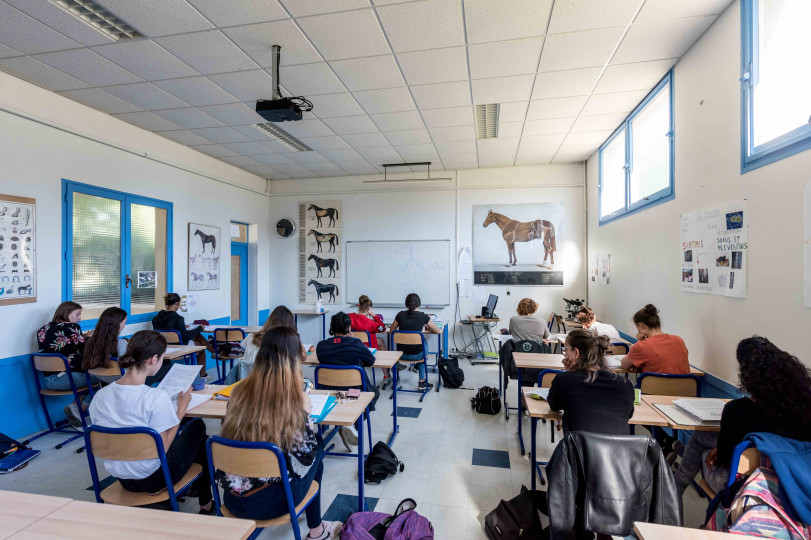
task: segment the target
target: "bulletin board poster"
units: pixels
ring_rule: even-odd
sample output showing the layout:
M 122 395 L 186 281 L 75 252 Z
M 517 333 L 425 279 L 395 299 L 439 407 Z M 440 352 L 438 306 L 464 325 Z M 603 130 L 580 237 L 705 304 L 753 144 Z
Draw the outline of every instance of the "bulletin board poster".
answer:
M 803 256 L 804 268 L 803 272 L 804 278 L 804 307 L 811 307 L 811 183 L 805 185 L 804 190 L 804 218 L 803 241 Z
M 6 305 L 36 302 L 37 291 L 36 284 L 36 258 L 35 199 L 0 194 L 0 305 Z
M 743 298 L 747 296 L 747 280 L 746 275 L 748 251 L 746 200 L 738 200 L 703 209 L 692 213 L 681 215 L 681 291 Z

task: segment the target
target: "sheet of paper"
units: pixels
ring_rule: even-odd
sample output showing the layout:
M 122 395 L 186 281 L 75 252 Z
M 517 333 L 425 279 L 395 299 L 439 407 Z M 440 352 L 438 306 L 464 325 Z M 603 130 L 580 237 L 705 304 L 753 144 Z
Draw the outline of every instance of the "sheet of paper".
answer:
M 473 299 L 474 303 L 480 304 L 484 304 L 485 300 L 485 290 L 483 286 L 472 286 L 473 294 Z
M 536 388 L 529 394 L 536 396 L 537 396 L 544 400 L 547 400 L 550 388 Z
M 614 355 L 607 355 L 606 358 L 609 368 L 620 368 L 622 363 L 624 356 Z
M 676 424 L 687 426 L 695 426 L 700 425 L 700 423 L 691 418 L 685 413 L 679 410 L 677 406 L 670 404 L 654 404 L 655 406 Z
M 187 391 L 191 386 L 193 382 L 200 372 L 200 366 L 196 365 L 192 366 L 180 364 L 173 364 L 171 369 L 160 383 L 157 388 L 167 392 L 174 402 L 178 393 Z
M 212 396 L 208 394 L 203 394 L 191 393 L 191 400 L 187 408 L 187 411 L 192 409 L 206 402 L 211 400 Z
M 310 394 L 311 406 L 311 416 L 315 417 L 319 417 L 323 410 L 329 396 L 325 394 Z
M 459 282 L 459 296 L 465 298 L 469 298 L 472 294 L 472 280 L 462 278 Z
M 167 354 L 174 353 L 181 350 L 180 348 L 167 347 L 166 352 Z M 199 366 L 198 367 L 199 369 Z

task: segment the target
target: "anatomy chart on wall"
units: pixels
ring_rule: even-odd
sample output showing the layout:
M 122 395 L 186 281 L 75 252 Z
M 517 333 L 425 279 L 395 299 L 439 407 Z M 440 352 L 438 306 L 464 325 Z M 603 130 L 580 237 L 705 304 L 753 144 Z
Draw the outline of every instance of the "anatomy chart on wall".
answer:
M 564 242 L 564 213 L 563 204 L 556 202 L 528 204 L 487 205 L 473 206 L 473 249 L 474 281 L 475 285 L 563 285 L 562 261 L 557 258 L 557 245 Z
M 4 195 L 0 195 L 0 305 L 4 305 L 35 302 L 37 293 L 36 286 L 36 256 L 35 199 Z
M 804 192 L 804 218 L 803 241 L 804 283 L 804 307 L 811 307 L 811 183 L 805 185 Z
M 342 273 L 343 262 L 342 257 L 342 201 L 307 201 L 299 203 L 299 303 L 314 304 L 319 299 L 325 304 L 341 303 Z
M 188 291 L 216 289 L 220 289 L 220 250 L 222 246 L 220 240 L 221 236 L 219 227 L 205 225 L 193 223 L 189 223 L 188 278 Z
M 747 281 L 746 276 L 748 245 L 747 238 L 747 213 L 745 200 L 738 200 L 707 208 L 681 216 L 681 287 L 683 291 L 745 298 L 747 294 Z
M 611 254 L 600 254 L 599 257 L 599 269 L 600 281 L 607 286 L 610 282 L 611 264 Z

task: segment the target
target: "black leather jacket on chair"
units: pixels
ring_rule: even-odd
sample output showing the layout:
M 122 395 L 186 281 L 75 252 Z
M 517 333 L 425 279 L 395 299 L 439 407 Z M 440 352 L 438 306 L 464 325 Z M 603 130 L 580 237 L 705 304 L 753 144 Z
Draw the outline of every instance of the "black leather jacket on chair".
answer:
M 574 538 L 574 529 L 614 535 L 625 536 L 630 534 L 635 520 L 677 526 L 682 526 L 681 499 L 677 492 L 674 478 L 657 442 L 653 438 L 641 436 L 607 435 L 574 431 L 566 434 L 555 450 L 546 470 L 549 481 L 547 494 L 549 511 L 551 540 Z

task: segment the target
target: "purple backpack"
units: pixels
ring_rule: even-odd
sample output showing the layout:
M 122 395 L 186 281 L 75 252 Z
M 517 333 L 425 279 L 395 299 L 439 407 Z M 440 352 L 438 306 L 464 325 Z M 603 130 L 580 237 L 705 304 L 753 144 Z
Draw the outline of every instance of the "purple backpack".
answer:
M 340 540 L 425 540 L 435 538 L 431 523 L 424 517 L 415 512 L 416 502 L 412 499 L 404 499 L 398 506 L 393 515 L 377 512 L 357 512 L 350 515 L 342 527 L 340 533 Z

